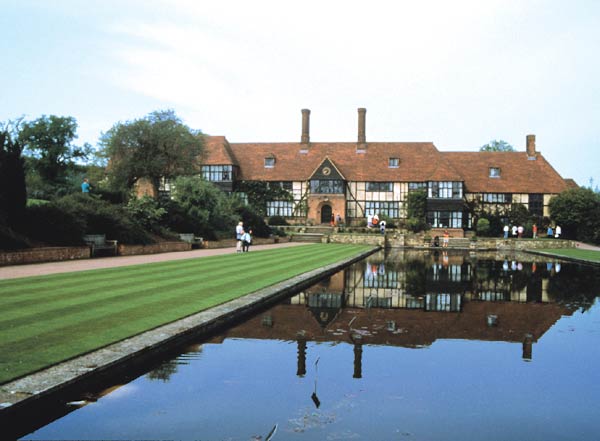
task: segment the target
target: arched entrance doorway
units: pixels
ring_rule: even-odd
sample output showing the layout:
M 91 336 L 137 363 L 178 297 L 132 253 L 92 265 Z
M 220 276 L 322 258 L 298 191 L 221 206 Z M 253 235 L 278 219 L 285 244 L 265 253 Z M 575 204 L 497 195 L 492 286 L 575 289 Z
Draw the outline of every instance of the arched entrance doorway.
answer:
M 324 204 L 321 208 L 321 223 L 324 224 L 329 224 L 331 221 L 332 212 L 332 208 L 331 205 Z

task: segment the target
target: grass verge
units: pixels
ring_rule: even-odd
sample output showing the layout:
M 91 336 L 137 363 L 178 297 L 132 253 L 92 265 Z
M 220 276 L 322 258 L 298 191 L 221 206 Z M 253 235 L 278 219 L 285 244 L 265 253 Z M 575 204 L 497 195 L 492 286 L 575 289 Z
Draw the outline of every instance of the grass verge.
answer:
M 354 256 L 371 248 L 363 245 L 316 244 L 293 247 L 140 265 L 0 281 L 0 384 L 46 367 L 220 304 L 311 270 Z
M 600 251 L 591 250 L 571 249 L 544 249 L 543 252 L 559 256 L 563 256 L 575 259 L 577 259 L 600 263 Z

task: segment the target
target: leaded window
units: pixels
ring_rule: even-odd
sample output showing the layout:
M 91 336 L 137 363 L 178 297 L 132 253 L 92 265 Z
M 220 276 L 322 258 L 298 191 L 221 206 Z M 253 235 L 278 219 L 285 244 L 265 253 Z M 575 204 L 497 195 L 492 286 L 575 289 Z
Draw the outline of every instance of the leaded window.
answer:
M 482 195 L 482 201 L 485 203 L 512 203 L 512 194 L 508 193 L 485 193 L 483 194 Z
M 393 186 L 392 182 L 367 182 L 366 185 L 366 191 L 369 192 L 390 192 L 393 190 Z
M 315 179 L 310 181 L 310 187 L 311 193 L 316 194 L 337 194 L 344 193 L 344 182 L 341 180 L 319 180 Z
M 452 181 L 433 181 L 428 183 L 428 197 L 431 198 L 454 199 L 458 199 L 462 198 L 462 182 Z
M 217 182 L 232 182 L 232 165 L 204 165 L 201 169 L 202 176 L 206 181 Z
M 437 228 L 463 228 L 462 217 L 463 213 L 459 211 L 431 211 L 427 213 L 427 221 L 432 227 Z
M 399 218 L 399 202 L 391 202 L 373 201 L 369 201 L 365 203 L 365 209 L 366 213 L 378 214 L 379 215 L 384 215 L 391 218 Z
M 289 217 L 293 215 L 294 202 L 290 201 L 271 201 L 267 203 L 267 216 L 282 216 Z
M 529 209 L 530 213 L 534 215 L 541 216 L 543 215 L 543 194 L 529 194 Z

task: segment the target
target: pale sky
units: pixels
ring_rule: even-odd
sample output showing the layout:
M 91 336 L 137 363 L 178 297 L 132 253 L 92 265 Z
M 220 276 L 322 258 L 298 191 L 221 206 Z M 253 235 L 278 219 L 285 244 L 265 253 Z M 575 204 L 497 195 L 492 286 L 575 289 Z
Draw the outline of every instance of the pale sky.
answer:
M 367 107 L 366 141 L 432 141 L 440 151 L 476 151 L 491 140 L 502 139 L 524 152 L 526 134 L 536 134 L 537 148 L 564 178 L 574 178 L 579 185 L 600 184 L 600 1 L 572 0 L 359 1 L 345 0 L 264 1 L 122 0 L 0 0 L 0 85 L 0 122 L 24 116 L 30 120 L 45 115 L 75 116 L 79 125 L 77 143 L 97 144 L 99 136 L 117 122 L 138 119 L 157 109 L 174 109 L 187 125 L 211 135 L 225 135 L 230 142 L 300 142 L 302 108 L 311 108 L 310 139 L 316 142 L 351 142 L 357 140 L 357 107 Z

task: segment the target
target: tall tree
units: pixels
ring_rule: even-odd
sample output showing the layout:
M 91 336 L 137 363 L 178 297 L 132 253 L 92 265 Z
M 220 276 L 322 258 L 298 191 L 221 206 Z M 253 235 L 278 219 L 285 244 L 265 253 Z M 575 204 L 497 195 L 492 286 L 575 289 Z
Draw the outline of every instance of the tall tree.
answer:
M 20 120 L 14 122 L 0 123 L 0 222 L 11 226 L 16 224 L 25 210 L 27 196 L 25 180 L 24 161 L 22 157 L 22 147 L 18 139 Z
M 100 143 L 104 157 L 108 160 L 108 173 L 114 187 L 121 189 L 128 189 L 141 179 L 148 179 L 154 188 L 156 194 L 161 178 L 171 179 L 181 175 L 191 174 L 197 171 L 197 157 L 201 152 L 203 143 L 201 131 L 192 130 L 181 121 L 172 110 L 153 111 L 143 118 L 114 125 L 110 130 L 102 135 Z
M 77 123 L 74 117 L 48 116 L 44 115 L 37 119 L 29 122 L 24 122 L 20 131 L 19 140 L 24 148 L 24 152 L 33 158 L 32 166 L 44 183 L 53 186 L 65 185 L 69 169 L 77 159 L 86 159 L 92 147 L 87 144 L 83 147 L 78 147 L 72 143 L 76 139 Z
M 587 242 L 600 243 L 600 194 L 594 192 L 591 188 L 580 187 L 567 190 L 552 198 L 549 203 L 551 218 L 561 227 L 564 237 L 583 241 Z
M 480 148 L 480 151 L 495 152 L 514 152 L 515 150 L 512 146 L 505 141 L 501 140 L 493 140 L 488 143 L 484 145 Z

